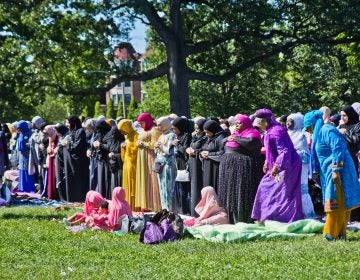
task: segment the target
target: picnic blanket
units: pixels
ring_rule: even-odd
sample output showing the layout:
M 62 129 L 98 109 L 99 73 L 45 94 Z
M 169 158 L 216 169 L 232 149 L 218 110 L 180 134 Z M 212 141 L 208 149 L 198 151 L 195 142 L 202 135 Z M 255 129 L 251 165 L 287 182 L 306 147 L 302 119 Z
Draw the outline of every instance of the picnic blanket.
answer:
M 309 219 L 305 219 L 290 223 L 282 223 L 274 221 L 266 221 L 262 224 L 254 224 L 238 223 L 234 225 L 229 224 L 212 226 L 213 225 L 206 225 L 194 228 L 190 227 L 185 227 L 185 233 L 195 238 L 207 240 L 213 242 L 225 242 L 223 243 L 231 242 L 257 240 L 282 239 L 293 239 L 309 237 L 322 232 L 324 225 L 323 223 L 317 220 Z

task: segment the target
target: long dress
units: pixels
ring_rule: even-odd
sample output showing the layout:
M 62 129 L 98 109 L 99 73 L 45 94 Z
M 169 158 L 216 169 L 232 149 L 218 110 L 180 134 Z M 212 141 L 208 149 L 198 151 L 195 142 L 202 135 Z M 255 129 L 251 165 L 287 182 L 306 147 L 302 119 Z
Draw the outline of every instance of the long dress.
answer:
M 199 215 L 195 210 L 196 205 L 198 204 L 201 198 L 201 191 L 203 187 L 202 163 L 200 159 L 200 152 L 203 145 L 207 139 L 206 135 L 204 131 L 203 131 L 197 135 L 194 135 L 190 144 L 190 147 L 194 149 L 195 153 L 189 157 L 188 161 L 190 174 L 191 184 L 191 216 L 195 217 Z
M 355 124 L 344 124 L 339 126 L 340 129 L 345 127 L 346 131 L 346 132 L 343 136 L 346 142 L 349 151 L 354 163 L 356 172 L 358 172 L 359 168 L 359 162 L 357 153 L 359 152 L 360 148 L 360 123 L 358 122 Z M 350 220 L 353 221 L 360 221 L 360 208 L 352 210 L 351 212 L 351 216 Z
M 327 215 L 326 223 L 324 229 L 324 233 L 325 237 L 331 240 L 343 237 L 346 233 L 346 227 L 350 214 L 350 210 L 354 209 L 360 206 L 360 187 L 355 168 L 352 158 L 340 133 L 336 128 L 329 124 L 325 124 L 321 129 L 318 136 L 318 140 L 315 148 L 320 164 L 320 177 L 322 188 L 325 211 Z M 341 186 L 336 186 L 332 178 L 333 171 L 338 171 L 340 174 Z M 332 167 L 336 165 L 339 167 Z
M 263 175 L 262 167 L 264 162 L 261 156 L 261 147 L 262 145 L 260 139 L 254 138 L 245 138 L 235 137 L 235 141 L 239 143 L 241 147 L 233 148 L 225 146 L 225 153 L 221 159 L 219 170 L 219 178 L 218 195 L 220 203 L 227 211 L 230 222 L 233 223 L 241 222 L 250 223 L 254 221 L 251 218 L 251 213 L 258 186 Z
M 54 140 L 49 137 L 49 144 L 47 160 L 48 171 L 47 172 L 47 195 L 49 199 L 55 199 L 55 200 L 59 198 L 58 190 L 56 186 L 56 170 L 55 161 L 56 163 L 54 151 L 57 146 L 58 142 L 58 138 L 57 136 Z
M 207 139 L 207 140 L 202 147 L 201 151 L 209 151 L 208 158 L 202 158 L 203 178 L 203 186 L 212 186 L 215 190 L 217 194 L 218 191 L 219 167 L 220 163 L 220 159 L 224 152 L 224 144 L 223 140 L 227 137 L 227 133 L 224 131 L 220 131 L 215 134 L 212 138 Z
M 88 190 L 89 186 L 89 171 L 88 167 L 89 165 L 89 161 L 86 155 L 87 145 L 85 132 L 83 128 L 78 128 L 78 129 L 70 131 L 68 141 L 68 145 L 63 149 L 64 163 L 65 179 L 65 183 L 66 195 L 65 200 L 69 202 L 81 202 L 85 201 L 86 194 Z
M 156 153 L 156 159 L 164 162 L 164 164 L 161 172 L 157 174 L 159 184 L 160 194 L 162 209 L 171 209 L 172 205 L 171 204 L 171 199 L 170 195 L 173 182 L 175 178 L 175 168 L 174 157 L 173 146 L 171 146 L 172 141 L 177 137 L 170 129 L 162 133 L 158 140 L 161 144 L 161 146 L 155 149 Z
M 269 126 L 265 133 L 264 140 L 264 144 L 266 151 L 266 159 L 268 170 L 260 182 L 257 192 L 252 213 L 252 218 L 259 221 L 272 220 L 289 223 L 298 220 L 303 219 L 301 193 L 301 160 L 295 149 L 289 136 L 285 129 L 279 123 L 274 123 Z M 275 165 L 279 167 L 279 173 L 274 178 L 270 173 Z
M 303 116 L 300 112 L 295 114 L 290 114 L 287 119 L 292 119 L 294 122 L 294 127 L 288 130 L 288 133 L 293 143 L 295 148 L 301 159 L 302 164 L 301 175 L 301 185 L 302 201 L 302 205 L 303 213 L 305 218 L 310 218 L 315 217 L 315 213 L 314 208 L 309 192 L 309 185 L 308 187 L 309 175 L 310 151 L 305 134 L 302 132 L 303 124 Z
M 136 172 L 137 152 L 138 148 L 137 144 L 138 138 L 138 133 L 133 129 L 131 120 L 123 119 L 118 123 L 118 128 L 125 136 L 125 144 L 121 148 L 121 157 L 123 161 L 123 178 L 122 182 L 123 182 L 122 186 L 126 192 L 126 199 L 129 203 L 132 210 L 135 210 L 135 199 L 136 177 Z
M 191 186 L 190 182 L 174 182 L 173 186 L 172 195 L 172 210 L 180 214 L 190 215 L 191 211 L 190 210 L 191 206 L 190 205 L 190 200 Z M 188 157 L 185 150 L 189 147 L 191 141 L 191 137 L 190 133 L 186 132 L 176 138 L 179 140 L 175 146 L 175 151 L 176 170 L 186 170 L 187 166 Z
M 18 170 L 19 168 L 19 181 L 18 190 L 25 192 L 35 192 L 35 182 L 34 175 L 30 175 L 28 171 L 29 159 L 30 149 L 29 140 L 31 133 L 28 127 L 28 123 L 24 121 L 20 121 L 17 126 L 21 129 L 21 133 L 17 141 L 17 149 L 19 153 Z

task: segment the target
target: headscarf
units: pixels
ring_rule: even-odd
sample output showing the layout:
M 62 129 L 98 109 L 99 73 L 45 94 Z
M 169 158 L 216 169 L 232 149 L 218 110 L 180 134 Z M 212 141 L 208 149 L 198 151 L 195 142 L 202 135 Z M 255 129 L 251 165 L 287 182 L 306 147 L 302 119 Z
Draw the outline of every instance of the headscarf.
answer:
M 264 108 L 256 111 L 254 115 L 255 118 L 263 118 L 267 120 L 268 125 L 267 129 L 275 125 L 280 125 L 275 119 L 273 114 L 272 111 L 266 108 Z
M 330 117 L 330 121 L 333 122 L 336 127 L 339 126 L 341 117 L 340 114 L 335 114 Z
M 87 119 L 84 124 L 85 129 L 86 128 L 90 128 L 95 129 L 96 124 L 96 120 L 94 119 L 90 119 L 92 118 L 88 119 Z
M 348 117 L 348 122 L 344 125 L 348 125 L 357 124 L 359 121 L 359 116 L 358 114 L 352 106 L 348 105 L 347 106 L 343 106 L 341 109 L 341 111 L 344 111 Z
M 145 122 L 145 126 L 144 129 L 145 131 L 149 131 L 153 126 L 155 126 L 154 120 L 150 113 L 143 113 L 139 115 L 137 119 L 138 122 Z
M 317 142 L 319 133 L 321 129 L 324 124 L 323 117 L 323 113 L 319 110 L 313 110 L 313 111 L 306 113 L 304 117 L 304 127 L 305 129 L 311 126 L 314 126 L 314 128 L 312 136 L 311 153 L 311 163 L 310 167 L 311 169 L 311 173 L 318 173 L 320 170 L 319 162 L 317 158 L 317 155 L 315 150 L 315 146 Z
M 215 134 L 220 132 L 223 131 L 223 130 L 218 122 L 217 122 L 213 120 L 207 120 L 204 125 L 203 128 L 205 130 L 207 130 Z
M 253 127 L 251 120 L 247 115 L 238 114 L 235 116 L 235 120 L 243 124 L 243 130 L 239 132 L 238 131 L 234 131 L 231 135 L 232 136 L 237 137 L 248 138 L 252 138 L 250 137 L 257 138 L 260 142 L 261 140 L 261 136 L 259 132 Z M 235 141 L 227 141 L 225 145 L 225 146 L 229 147 L 236 148 L 240 147 L 240 144 Z
M 81 122 L 79 118 L 77 116 L 73 115 L 71 117 L 70 115 L 67 119 L 70 125 L 70 130 L 77 130 L 81 128 L 82 128 Z
M 172 121 L 172 125 L 178 128 L 180 132 L 180 136 L 181 135 L 189 131 L 189 123 L 188 119 L 182 117 L 178 117 Z
M 47 124 L 46 123 L 40 116 L 35 116 L 32 120 L 31 122 L 34 124 L 35 128 L 40 129 L 38 130 L 45 128 L 43 127 Z
M 61 136 L 67 135 L 65 134 L 68 132 L 68 128 L 63 124 L 56 124 L 54 127 L 54 128 L 57 132 L 61 134 Z
M 102 202 L 106 201 L 103 196 L 99 193 L 91 190 L 87 192 L 85 200 L 84 208 L 84 212 L 86 216 L 93 214 L 93 212 L 97 212 Z
M 111 126 L 107 124 L 105 120 L 101 119 L 102 120 L 96 120 L 95 124 L 95 128 L 97 132 L 99 132 L 102 137 L 106 134 L 111 130 Z
M 22 134 L 25 136 L 29 136 L 31 135 L 31 131 L 28 126 L 28 123 L 26 121 L 22 120 L 20 120 L 17 124 L 16 128 L 21 130 Z
M 43 131 L 47 134 L 48 134 L 50 138 L 54 141 L 55 140 L 57 135 L 56 136 L 56 131 L 53 125 L 49 125 L 45 126 L 45 127 Z
M 207 119 L 202 117 L 198 118 L 195 122 L 195 123 L 199 128 L 202 132 L 204 129 L 204 124 L 206 123 Z
M 356 102 L 351 105 L 358 114 L 360 118 L 360 103 L 358 102 Z
M 196 205 L 195 210 L 199 215 L 199 220 L 205 219 L 211 216 L 215 213 L 223 210 L 223 208 L 219 206 L 218 199 L 218 198 L 215 191 L 213 187 L 209 186 L 205 187 L 201 190 L 201 198 L 200 202 Z
M 109 225 L 113 230 L 117 230 L 121 228 L 121 226 L 119 223 L 120 217 L 124 215 L 132 216 L 132 212 L 130 207 L 128 203 L 125 199 L 126 195 L 125 189 L 121 187 L 115 187 L 112 193 L 112 200 L 109 206 L 109 212 L 108 219 Z
M 118 124 L 117 128 L 122 132 L 124 133 L 122 134 L 128 135 L 132 134 L 136 132 L 133 127 L 132 125 L 132 121 L 129 119 L 122 119 Z
M 302 130 L 303 129 L 304 117 L 301 113 L 297 112 L 299 113 L 294 113 L 289 115 L 287 118 L 289 121 L 289 119 L 293 120 L 294 124 L 293 128 L 288 130 L 288 133 L 293 143 L 295 148 L 297 151 L 301 150 L 305 150 L 309 154 L 309 150 L 305 136 Z
M 319 109 L 322 113 L 323 111 L 323 119 L 324 123 L 329 123 L 329 120 L 331 112 L 330 108 L 326 106 L 324 106 Z
M 156 122 L 158 124 L 156 125 L 161 125 L 164 129 L 164 131 L 166 131 L 170 129 L 171 127 L 171 119 L 170 121 L 169 117 L 166 116 L 158 118 Z

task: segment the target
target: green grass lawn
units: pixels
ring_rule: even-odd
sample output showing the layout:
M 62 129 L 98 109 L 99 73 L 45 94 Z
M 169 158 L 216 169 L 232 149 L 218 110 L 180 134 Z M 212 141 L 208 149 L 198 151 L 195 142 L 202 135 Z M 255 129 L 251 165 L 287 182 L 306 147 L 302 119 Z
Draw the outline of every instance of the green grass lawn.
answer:
M 321 235 L 300 240 L 286 241 L 282 240 L 221 244 L 187 238 L 181 241 L 157 245 L 146 245 L 139 243 L 137 235 L 128 234 L 120 236 L 113 233 L 85 231 L 75 234 L 68 232 L 62 223 L 54 222 L 53 217 L 59 220 L 75 211 L 56 211 L 52 208 L 36 207 L 13 207 L 0 209 L 0 279 L 272 279 L 276 278 L 289 279 L 360 279 L 360 233 L 349 233 L 348 241 L 328 242 L 323 240 Z

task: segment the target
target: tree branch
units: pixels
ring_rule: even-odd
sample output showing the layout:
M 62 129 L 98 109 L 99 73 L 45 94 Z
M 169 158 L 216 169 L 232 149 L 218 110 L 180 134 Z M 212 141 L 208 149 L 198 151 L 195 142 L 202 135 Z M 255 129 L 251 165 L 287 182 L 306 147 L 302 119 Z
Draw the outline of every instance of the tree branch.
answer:
M 199 72 L 189 69 L 188 74 L 189 79 L 194 80 L 198 80 L 210 82 L 217 83 L 221 84 L 233 78 L 242 71 L 244 71 L 252 66 L 273 56 L 279 53 L 288 51 L 293 48 L 301 42 L 296 41 L 294 42 L 290 42 L 285 44 L 281 46 L 278 46 L 271 50 L 263 53 L 239 65 L 233 69 L 222 75 L 216 75 Z
M 114 87 L 118 84 L 125 81 L 144 81 L 153 79 L 167 74 L 168 70 L 168 63 L 162 63 L 155 68 L 145 72 L 141 72 L 137 74 L 128 74 L 120 75 L 110 79 L 107 85 L 103 87 L 86 89 L 78 90 L 66 90 L 62 88 L 58 87 L 59 93 L 67 95 L 85 96 L 90 95 L 102 94 L 108 91 Z

